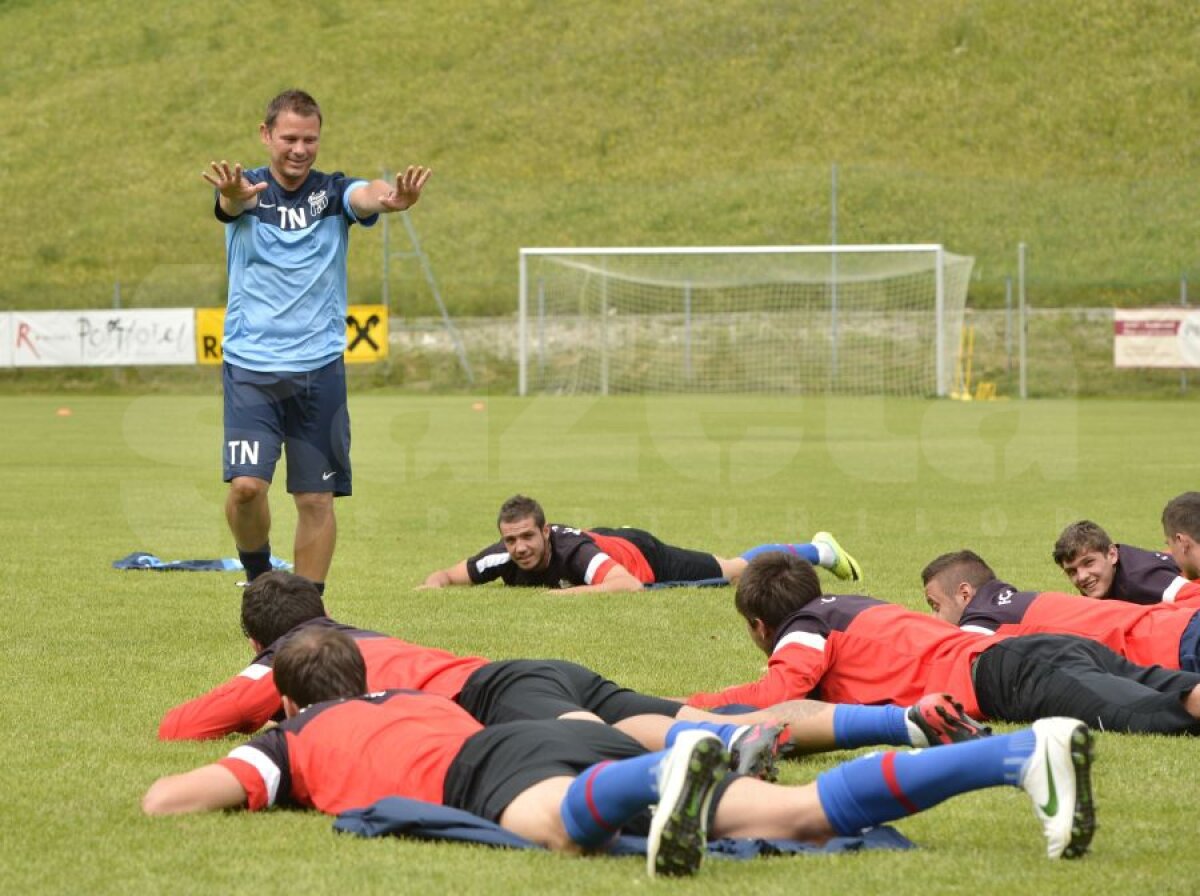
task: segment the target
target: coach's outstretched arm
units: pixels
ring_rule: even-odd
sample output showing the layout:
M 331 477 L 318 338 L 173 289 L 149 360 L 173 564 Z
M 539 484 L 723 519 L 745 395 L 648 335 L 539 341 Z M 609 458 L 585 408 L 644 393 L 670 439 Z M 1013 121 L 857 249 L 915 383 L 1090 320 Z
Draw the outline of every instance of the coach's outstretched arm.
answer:
M 358 217 L 368 217 L 375 214 L 397 212 L 406 210 L 416 203 L 420 197 L 422 189 L 432 173 L 431 168 L 409 165 L 404 172 L 397 173 L 394 185 L 382 180 L 371 180 L 366 186 L 352 192 L 349 197 L 350 204 Z
M 464 560 L 456 565 L 430 573 L 422 585 L 418 586 L 418 589 L 437 588 L 455 585 L 469 585 L 473 584 L 467 569 L 467 562 Z

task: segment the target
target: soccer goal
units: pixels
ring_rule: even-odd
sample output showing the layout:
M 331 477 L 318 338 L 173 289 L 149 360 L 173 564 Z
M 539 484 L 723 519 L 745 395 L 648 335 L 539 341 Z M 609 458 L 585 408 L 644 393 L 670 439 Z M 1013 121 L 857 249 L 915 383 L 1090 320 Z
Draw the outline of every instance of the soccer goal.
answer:
M 721 247 L 709 248 L 524 248 L 520 250 L 518 344 L 520 393 L 753 392 L 875 394 L 944 396 L 950 391 L 973 258 L 949 253 L 939 244 L 910 245 Z

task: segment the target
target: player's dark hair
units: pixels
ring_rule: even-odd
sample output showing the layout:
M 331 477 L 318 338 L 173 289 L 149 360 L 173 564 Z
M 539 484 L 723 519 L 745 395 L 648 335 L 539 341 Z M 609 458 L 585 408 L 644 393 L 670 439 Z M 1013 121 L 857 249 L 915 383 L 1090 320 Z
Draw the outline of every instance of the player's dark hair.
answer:
M 1200 492 L 1190 491 L 1179 495 L 1168 502 L 1162 513 L 1162 521 L 1164 532 L 1168 538 L 1177 533 L 1182 533 L 1186 534 L 1195 540 L 1200 541 Z
M 1060 567 L 1091 551 L 1107 552 L 1113 544 L 1107 532 L 1096 523 L 1090 520 L 1080 520 L 1069 525 L 1064 529 L 1055 543 L 1053 551 L 1053 561 Z
M 756 556 L 739 577 L 735 593 L 735 608 L 747 621 L 762 620 L 769 628 L 776 629 L 791 615 L 822 594 L 820 582 L 811 564 L 805 559 L 783 552 L 768 552 Z
M 288 697 L 302 708 L 326 701 L 359 696 L 367 691 L 367 683 L 365 662 L 359 649 L 351 637 L 338 629 L 310 626 L 294 636 L 281 647 L 276 655 L 273 668 L 275 684 L 280 694 Z
M 961 582 L 966 582 L 976 589 L 990 581 L 996 579 L 995 573 L 985 561 L 975 552 L 966 549 L 944 554 L 931 561 L 921 572 L 922 584 L 927 585 L 932 579 L 939 578 L 948 588 Z M 950 577 L 956 579 L 952 586 L 947 581 Z
M 312 580 L 278 569 L 258 576 L 244 588 L 242 597 L 241 622 L 243 633 L 265 648 L 302 623 L 327 615 L 320 591 Z
M 497 519 L 497 525 L 515 522 L 532 517 L 537 528 L 542 529 L 546 524 L 545 514 L 539 502 L 532 498 L 518 494 L 511 497 L 502 504 Z
M 289 89 L 279 94 L 269 102 L 264 119 L 264 123 L 268 129 L 272 129 L 280 114 L 286 111 L 290 111 L 301 117 L 317 117 L 320 124 L 324 122 L 317 101 L 307 92 L 297 89 Z

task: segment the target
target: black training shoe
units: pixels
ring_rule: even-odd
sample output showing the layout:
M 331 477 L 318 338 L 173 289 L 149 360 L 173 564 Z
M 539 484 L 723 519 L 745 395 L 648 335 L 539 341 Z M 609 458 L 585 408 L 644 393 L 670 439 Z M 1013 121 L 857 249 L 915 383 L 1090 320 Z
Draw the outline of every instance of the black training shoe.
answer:
M 966 714 L 962 705 L 949 694 L 931 694 L 923 697 L 906 711 L 906 718 L 914 747 L 934 746 L 973 740 L 992 735 L 991 729 Z M 918 732 L 924 742 L 919 743 Z
M 775 781 L 778 777 L 776 759 L 779 754 L 781 738 L 786 737 L 787 725 L 757 723 L 744 725 L 736 731 L 729 744 L 730 762 L 730 769 L 736 773 L 750 776 L 769 781 Z

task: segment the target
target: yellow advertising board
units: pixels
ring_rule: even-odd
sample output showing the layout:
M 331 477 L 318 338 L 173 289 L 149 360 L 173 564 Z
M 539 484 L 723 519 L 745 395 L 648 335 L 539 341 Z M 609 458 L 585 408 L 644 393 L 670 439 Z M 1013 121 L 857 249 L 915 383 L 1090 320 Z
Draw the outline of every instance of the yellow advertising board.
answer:
M 219 308 L 195 308 L 196 361 L 200 364 L 219 364 L 222 359 L 221 347 L 225 309 Z
M 346 325 L 347 348 L 344 356 L 346 363 L 368 363 L 384 359 L 388 356 L 388 324 L 387 305 L 350 305 L 347 312 Z M 222 359 L 221 347 L 225 308 L 196 308 L 195 326 L 197 362 L 201 364 L 219 364 Z
M 388 320 L 387 305 L 353 305 L 348 307 L 346 322 L 347 332 L 347 347 L 344 358 L 347 363 L 367 363 L 385 359 L 388 354 Z

